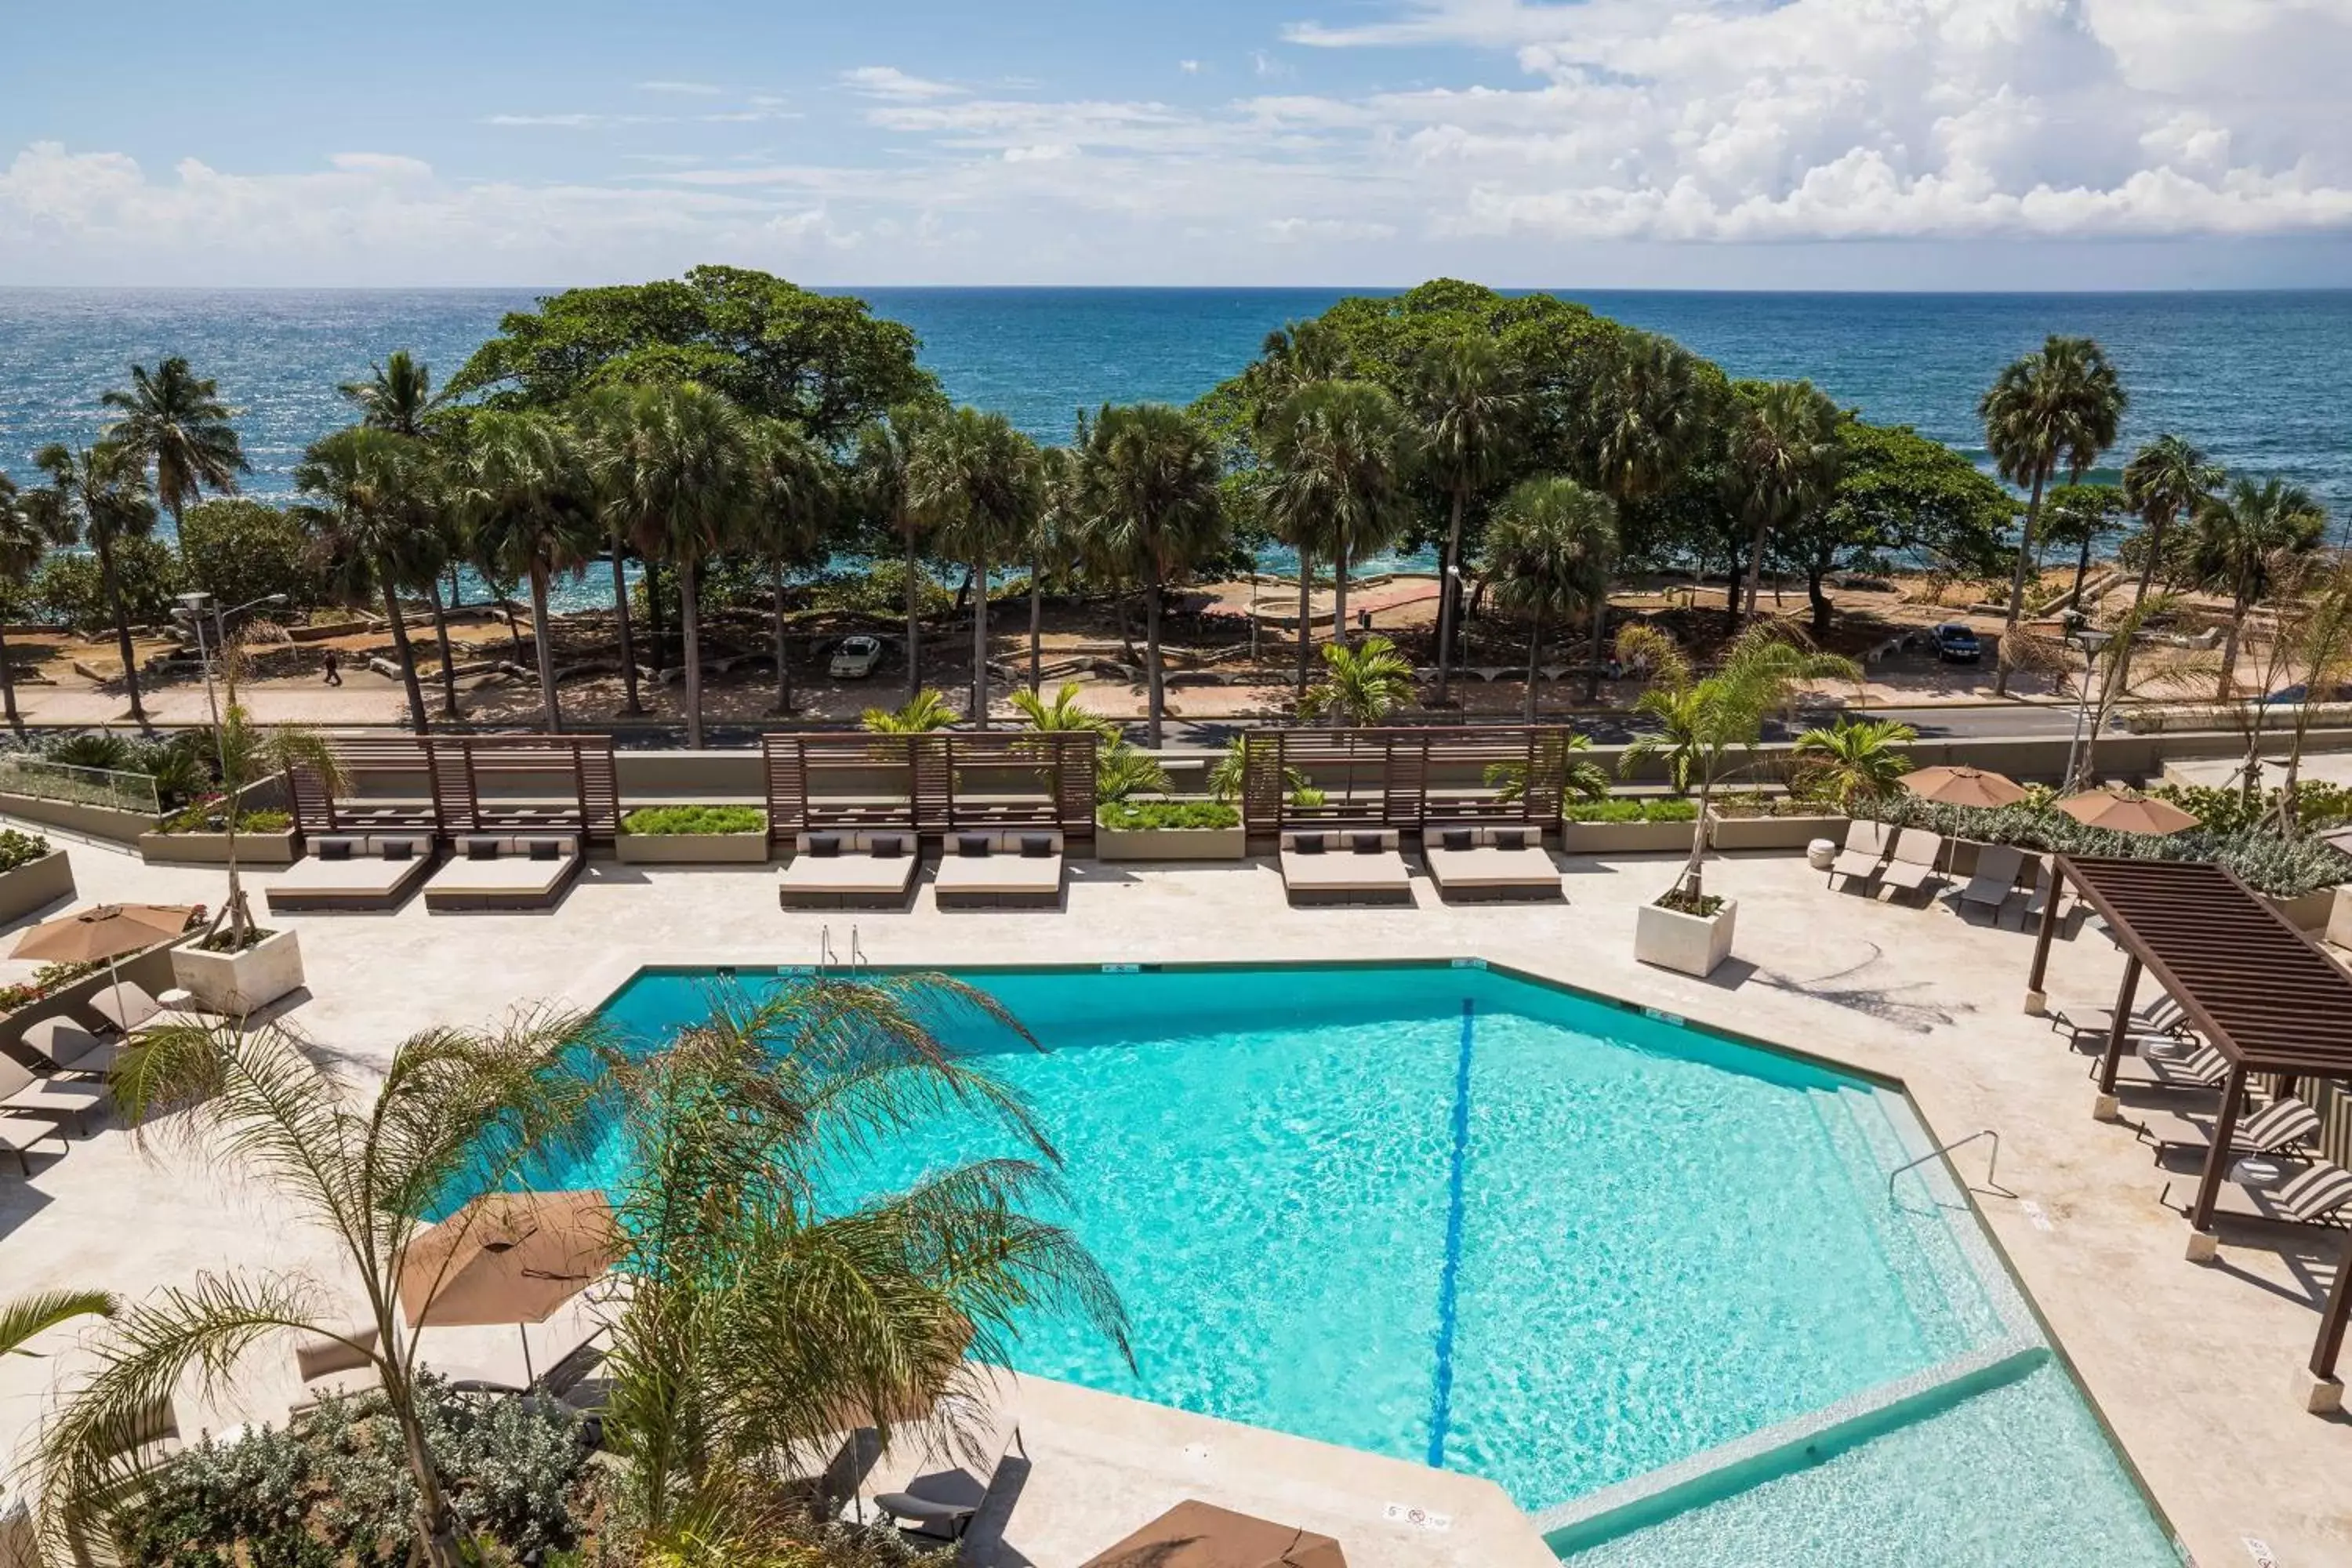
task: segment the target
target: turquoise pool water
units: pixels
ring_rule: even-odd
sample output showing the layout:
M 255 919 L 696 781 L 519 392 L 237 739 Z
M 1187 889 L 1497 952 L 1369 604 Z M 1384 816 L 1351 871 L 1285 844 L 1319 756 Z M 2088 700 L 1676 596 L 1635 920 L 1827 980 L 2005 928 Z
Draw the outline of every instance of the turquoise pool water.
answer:
M 1530 1510 L 1564 1503 L 1990 1345 L 2012 1331 L 1943 1209 L 1887 1201 L 1886 1174 L 1908 1157 L 1902 1102 L 1860 1080 L 1612 1005 L 1483 969 L 1442 965 L 1121 972 L 971 973 L 1038 1037 L 1042 1053 L 991 1028 L 956 1040 L 1026 1094 L 1067 1161 L 1069 1222 L 1112 1276 L 1132 1319 L 1137 1367 L 1066 1321 L 1028 1324 L 1015 1357 L 1022 1371 L 1494 1479 Z M 711 987 L 793 984 L 788 976 L 648 971 L 607 1003 L 608 1021 L 648 1047 L 707 1013 Z M 946 1127 L 891 1145 L 861 1173 L 874 1186 L 897 1186 L 950 1162 L 1001 1151 Z M 625 1152 L 607 1146 L 541 1184 L 616 1187 Z M 2116 1508 L 2162 1538 L 2092 1423 L 2086 1448 L 2109 1467 Z M 1629 1556 L 1649 1531 L 1610 1542 L 1609 1563 L 1737 1559 Z M 2056 1385 L 2084 1424 L 2092 1421 L 2061 1373 Z M 2129 1549 L 2094 1560 L 2139 1563 Z

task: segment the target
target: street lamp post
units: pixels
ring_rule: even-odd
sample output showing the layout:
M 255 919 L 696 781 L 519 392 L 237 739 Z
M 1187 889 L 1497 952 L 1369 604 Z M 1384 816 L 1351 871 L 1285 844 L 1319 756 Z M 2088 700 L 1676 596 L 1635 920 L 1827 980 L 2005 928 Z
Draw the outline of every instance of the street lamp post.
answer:
M 226 649 L 226 626 L 228 621 L 247 611 L 265 605 L 284 605 L 288 596 L 282 593 L 266 595 L 224 612 L 215 595 L 197 590 L 177 595 L 181 606 L 173 616 L 193 628 L 198 644 L 200 665 L 204 672 L 210 718 L 215 732 L 216 752 L 220 746 L 221 714 L 215 691 L 211 648 Z M 204 606 L 211 605 L 214 637 L 209 647 L 205 639 Z
M 2098 655 L 2115 637 L 2112 632 L 2078 628 L 2074 638 L 2084 652 L 2085 672 L 2063 780 L 2064 787 L 2071 789 L 2077 784 L 2076 766 L 2082 747 Z

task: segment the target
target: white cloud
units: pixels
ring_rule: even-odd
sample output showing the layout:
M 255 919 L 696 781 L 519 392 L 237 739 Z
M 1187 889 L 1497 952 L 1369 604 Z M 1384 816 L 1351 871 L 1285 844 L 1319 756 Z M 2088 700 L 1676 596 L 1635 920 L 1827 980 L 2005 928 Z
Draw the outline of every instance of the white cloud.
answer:
M 676 117 L 664 115 L 618 114 L 590 112 L 561 112 L 541 114 L 501 113 L 486 117 L 482 123 L 501 127 L 573 129 L 593 129 L 673 122 Z
M 1007 147 L 1002 154 L 1006 163 L 1029 163 L 1059 161 L 1080 156 L 1080 149 L 1068 143 L 1041 143 L 1033 145 Z
M 1198 75 L 1202 69 L 1202 62 L 1194 58 L 1187 58 L 1178 61 L 1179 70 L 1185 75 Z
M 328 161 L 333 168 L 346 173 L 376 175 L 391 179 L 412 180 L 429 178 L 433 173 L 431 164 L 424 161 L 407 155 L 370 153 L 346 153 L 331 155 Z
M 965 90 L 953 85 L 912 76 L 891 66 L 866 66 L 840 72 L 839 80 L 845 86 L 866 96 L 898 100 L 924 100 L 958 96 Z
M 724 90 L 717 85 L 695 81 L 661 79 L 641 81 L 636 84 L 638 90 L 656 93 L 691 96 L 711 97 L 719 96 Z

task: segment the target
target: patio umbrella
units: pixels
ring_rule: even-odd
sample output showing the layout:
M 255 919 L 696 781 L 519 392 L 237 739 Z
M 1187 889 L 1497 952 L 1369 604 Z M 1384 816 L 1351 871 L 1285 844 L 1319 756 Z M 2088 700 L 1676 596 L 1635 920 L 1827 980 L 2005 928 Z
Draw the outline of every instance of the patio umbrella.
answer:
M 1218 1508 L 1197 1500 L 1187 1500 L 1088 1561 L 1081 1568 L 1346 1568 L 1343 1553 L 1333 1538 Z
M 26 931 L 9 956 L 56 963 L 106 963 L 115 994 L 117 1016 L 124 1018 L 115 960 L 180 936 L 187 928 L 191 907 L 113 904 L 100 906 L 47 921 Z
M 1938 804 L 1991 809 L 2012 805 L 2027 798 L 2029 792 L 2016 782 L 1998 773 L 1965 765 L 1943 765 L 1920 769 L 1903 776 L 1901 782 L 1909 792 L 1920 798 Z
M 2199 826 L 2200 818 L 2168 803 L 2130 789 L 2111 787 L 2087 791 L 2058 801 L 2055 808 L 2087 826 L 2133 834 L 2161 836 L 2185 831 Z
M 526 1382 L 532 1380 L 526 1326 L 544 1321 L 610 1268 L 622 1251 L 622 1235 L 609 1202 L 602 1193 L 571 1191 L 545 1193 L 494 1193 L 477 1197 L 412 1240 L 403 1262 L 398 1289 L 409 1327 L 515 1324 L 522 1337 Z

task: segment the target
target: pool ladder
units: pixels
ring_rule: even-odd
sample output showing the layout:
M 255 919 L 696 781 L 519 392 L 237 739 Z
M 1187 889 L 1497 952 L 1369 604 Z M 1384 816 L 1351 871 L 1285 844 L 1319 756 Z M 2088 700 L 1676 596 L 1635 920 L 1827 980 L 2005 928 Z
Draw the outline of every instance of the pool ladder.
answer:
M 821 927 L 820 946 L 816 972 L 822 977 L 843 963 L 832 946 L 829 923 Z M 853 925 L 850 931 L 848 970 L 853 976 L 870 965 L 870 961 L 863 951 L 857 925 Z
M 1999 1186 L 1995 1180 L 2000 1146 L 2000 1135 L 1996 1130 L 1985 1129 L 1948 1142 L 1906 1163 L 1890 1173 L 1887 1181 L 1887 1200 L 1891 1205 L 1895 1202 L 1895 1184 L 1901 1175 L 1919 1166 L 1980 1140 L 1990 1140 L 1990 1144 L 1983 1185 L 1980 1189 L 2000 1196 L 2014 1197 L 2015 1194 Z

